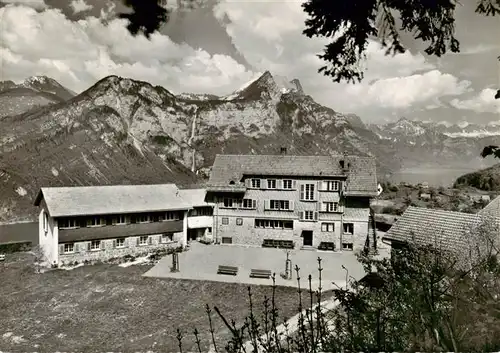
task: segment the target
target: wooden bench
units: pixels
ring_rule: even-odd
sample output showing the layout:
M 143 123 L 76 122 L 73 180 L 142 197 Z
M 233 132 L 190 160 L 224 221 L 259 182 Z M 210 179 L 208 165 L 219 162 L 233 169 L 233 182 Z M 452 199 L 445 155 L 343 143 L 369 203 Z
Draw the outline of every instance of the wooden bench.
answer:
M 219 265 L 218 268 L 217 274 L 231 275 L 236 276 L 238 272 L 238 267 L 232 266 Z
M 318 245 L 318 250 L 324 250 L 335 251 L 335 244 L 332 242 L 321 242 L 319 246 Z
M 255 269 L 251 269 L 250 276 L 252 278 L 262 278 L 269 279 L 271 276 L 271 271 L 269 270 Z

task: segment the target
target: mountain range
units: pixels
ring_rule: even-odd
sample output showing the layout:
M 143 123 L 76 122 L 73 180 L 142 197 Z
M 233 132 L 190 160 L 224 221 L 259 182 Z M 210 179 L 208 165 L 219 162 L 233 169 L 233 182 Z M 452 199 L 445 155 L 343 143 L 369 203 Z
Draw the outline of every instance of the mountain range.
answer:
M 76 94 L 50 78 L 41 76 L 30 78 L 19 84 L 8 81 L 0 82 L 0 130 L 5 131 L 0 138 L 0 222 L 34 218 L 37 212 L 31 205 L 33 197 L 41 186 L 124 184 L 175 182 L 182 186 L 204 183 L 216 153 L 259 153 L 277 154 L 284 146 L 289 154 L 329 154 L 346 152 L 359 155 L 371 155 L 377 158 L 380 174 L 384 175 L 408 165 L 431 164 L 465 165 L 480 164 L 479 152 L 485 144 L 493 144 L 496 136 L 478 137 L 465 136 L 454 137 L 442 129 L 446 125 L 426 123 L 404 119 L 386 125 L 367 125 L 355 114 L 344 114 L 318 104 L 305 92 L 297 79 L 291 80 L 265 72 L 236 91 L 224 96 L 184 93 L 176 95 L 164 88 L 140 81 L 114 76 L 105 77 L 82 93 Z

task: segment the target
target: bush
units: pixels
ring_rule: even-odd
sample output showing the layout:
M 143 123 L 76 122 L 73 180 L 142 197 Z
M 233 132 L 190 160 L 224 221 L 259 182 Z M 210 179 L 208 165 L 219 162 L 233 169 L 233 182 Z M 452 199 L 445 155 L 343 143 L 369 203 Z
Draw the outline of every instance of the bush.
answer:
M 32 242 L 30 241 L 16 241 L 14 242 L 0 243 L 0 253 L 10 253 L 21 252 L 30 251 L 32 248 Z
M 392 192 L 396 192 L 400 190 L 399 189 L 397 185 L 390 185 L 388 188 L 388 190 Z
M 262 316 L 255 313 L 250 286 L 248 290 L 249 314 L 242 323 L 238 324 L 225 318 L 218 308 L 206 306 L 209 328 L 209 336 L 214 351 L 223 351 L 222 347 L 217 347 L 213 324 L 213 311 L 222 320 L 232 336 L 225 346 L 226 352 L 257 352 L 280 353 L 303 352 L 406 351 L 498 351 L 500 347 L 500 329 L 497 316 L 500 311 L 500 306 L 494 294 L 500 292 L 500 265 L 496 257 L 484 256 L 472 262 L 471 268 L 464 270 L 457 266 L 456 260 L 460 258 L 430 247 L 417 247 L 409 244 L 401 249 L 395 250 L 393 258 L 380 260 L 360 254 L 359 258 L 369 275 L 358 281 L 353 279 L 349 281 L 350 288 L 338 288 L 333 291 L 334 298 L 339 304 L 328 311 L 322 303 L 321 285 L 317 291 L 311 291 L 311 275 L 308 276 L 309 301 L 304 302 L 301 295 L 299 268 L 295 266 L 298 284 L 298 323 L 294 333 L 286 323 L 281 330 L 278 310 L 275 305 L 275 276 L 273 275 L 273 292 L 271 298 L 265 298 Z M 193 333 L 200 353 L 200 332 L 195 328 Z M 179 349 L 182 353 L 182 341 L 184 337 L 181 331 L 177 330 Z M 321 283 L 321 259 L 318 258 L 319 282 Z M 318 305 L 313 305 L 313 299 L 317 299 Z

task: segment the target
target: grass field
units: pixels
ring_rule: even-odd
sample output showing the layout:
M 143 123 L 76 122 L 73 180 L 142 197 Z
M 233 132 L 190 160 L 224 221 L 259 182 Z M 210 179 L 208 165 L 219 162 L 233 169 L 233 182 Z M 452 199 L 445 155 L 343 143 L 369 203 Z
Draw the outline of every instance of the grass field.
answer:
M 178 351 L 176 332 L 177 327 L 186 334 L 183 351 L 195 351 L 193 331 L 195 327 L 201 332 L 202 350 L 207 351 L 209 343 L 208 319 L 205 312 L 205 305 L 218 306 L 227 319 L 234 319 L 239 325 L 248 313 L 247 286 L 229 283 L 146 278 L 141 275 L 152 266 L 132 266 L 124 268 L 111 265 L 83 266 L 70 271 L 56 270 L 37 275 L 31 266 L 32 258 L 30 254 L 14 254 L 8 256 L 5 262 L 0 264 L 0 351 L 76 351 L 80 352 L 113 351 L 129 352 L 151 350 L 157 352 L 167 352 Z M 298 298 L 297 289 L 278 287 L 276 291 L 276 301 L 280 310 L 281 319 L 293 316 L 297 311 Z M 257 313 L 260 317 L 264 296 L 271 296 L 272 286 L 252 286 L 254 304 L 259 304 Z M 229 332 L 215 312 L 213 317 L 218 346 L 223 347 L 229 337 Z M 309 300 L 309 294 L 303 293 L 303 299 Z

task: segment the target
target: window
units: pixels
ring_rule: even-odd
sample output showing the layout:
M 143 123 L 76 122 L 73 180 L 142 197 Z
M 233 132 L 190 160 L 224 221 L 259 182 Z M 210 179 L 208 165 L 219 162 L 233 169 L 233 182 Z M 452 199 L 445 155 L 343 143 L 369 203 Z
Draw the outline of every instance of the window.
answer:
M 343 225 L 344 233 L 347 234 L 353 234 L 354 224 L 352 223 L 344 223 Z
M 208 227 L 207 233 L 211 234 L 212 232 L 212 227 Z
M 92 240 L 90 244 L 90 250 L 100 250 L 101 248 L 101 241 L 99 240 Z
M 278 220 L 260 219 L 256 219 L 255 222 L 255 228 L 263 228 L 284 229 L 293 229 L 293 221 L 283 220 Z
M 222 224 L 224 225 L 228 225 L 229 223 L 229 218 L 225 217 L 223 217 L 222 220 Z
M 47 213 L 43 212 L 43 228 L 45 233 L 49 232 L 48 231 L 48 217 Z
M 255 209 L 256 207 L 256 200 L 248 199 L 243 199 L 242 202 L 242 208 L 251 209 Z
M 67 229 L 74 228 L 78 228 L 78 224 L 76 220 L 77 219 L 63 218 L 58 221 L 59 227 L 61 229 Z
M 322 223 L 321 226 L 321 230 L 324 232 L 334 232 L 335 226 L 334 228 L 335 224 L 333 223 Z
M 283 189 L 291 189 L 293 188 L 292 184 L 292 180 L 286 179 L 282 181 Z
M 138 217 L 138 222 L 141 223 L 149 223 L 150 221 L 150 215 L 148 214 L 140 214 Z
M 267 188 L 270 189 L 276 189 L 277 181 L 274 179 L 268 179 L 267 182 Z
M 224 198 L 223 203 L 224 207 L 229 208 L 233 208 L 234 206 L 233 207 L 233 202 L 234 200 L 230 198 Z
M 149 236 L 140 236 L 139 239 L 139 245 L 146 245 L 148 244 L 148 240 Z
M 119 238 L 115 240 L 115 247 L 117 248 L 121 248 L 125 247 L 125 238 Z
M 236 225 L 241 226 L 243 223 L 243 219 L 241 218 L 236 218 Z
M 191 216 L 211 216 L 213 213 L 212 209 L 208 207 L 204 207 L 200 208 L 196 208 L 190 211 Z
M 315 184 L 304 184 L 302 185 L 301 186 L 301 192 L 300 199 L 303 200 L 310 201 L 314 201 L 315 199 Z
M 104 225 L 104 219 L 100 217 L 93 217 L 87 220 L 87 226 L 90 227 L 100 226 Z
M 124 215 L 118 215 L 114 217 L 112 222 L 114 226 L 115 225 L 127 224 L 127 217 Z
M 251 179 L 251 187 L 253 188 L 257 188 L 258 190 L 261 186 L 261 180 L 259 179 Z
M 163 235 L 162 233 L 161 239 L 161 243 L 168 243 L 173 241 L 173 234 L 171 233 L 164 233 Z
M 339 181 L 327 181 L 326 184 L 326 190 L 329 191 L 338 191 L 339 189 Z
M 170 211 L 165 213 L 165 217 L 164 220 L 179 220 L 180 218 L 180 212 L 176 211 Z
M 342 248 L 345 250 L 353 250 L 353 243 L 342 243 Z
M 270 209 L 275 210 L 290 210 L 290 201 L 286 200 L 270 200 L 269 207 Z
M 325 202 L 325 208 L 326 212 L 338 212 L 338 203 L 336 202 Z
M 314 220 L 314 211 L 304 211 L 304 220 Z
M 74 251 L 74 243 L 65 243 L 64 246 L 64 253 L 73 253 Z

